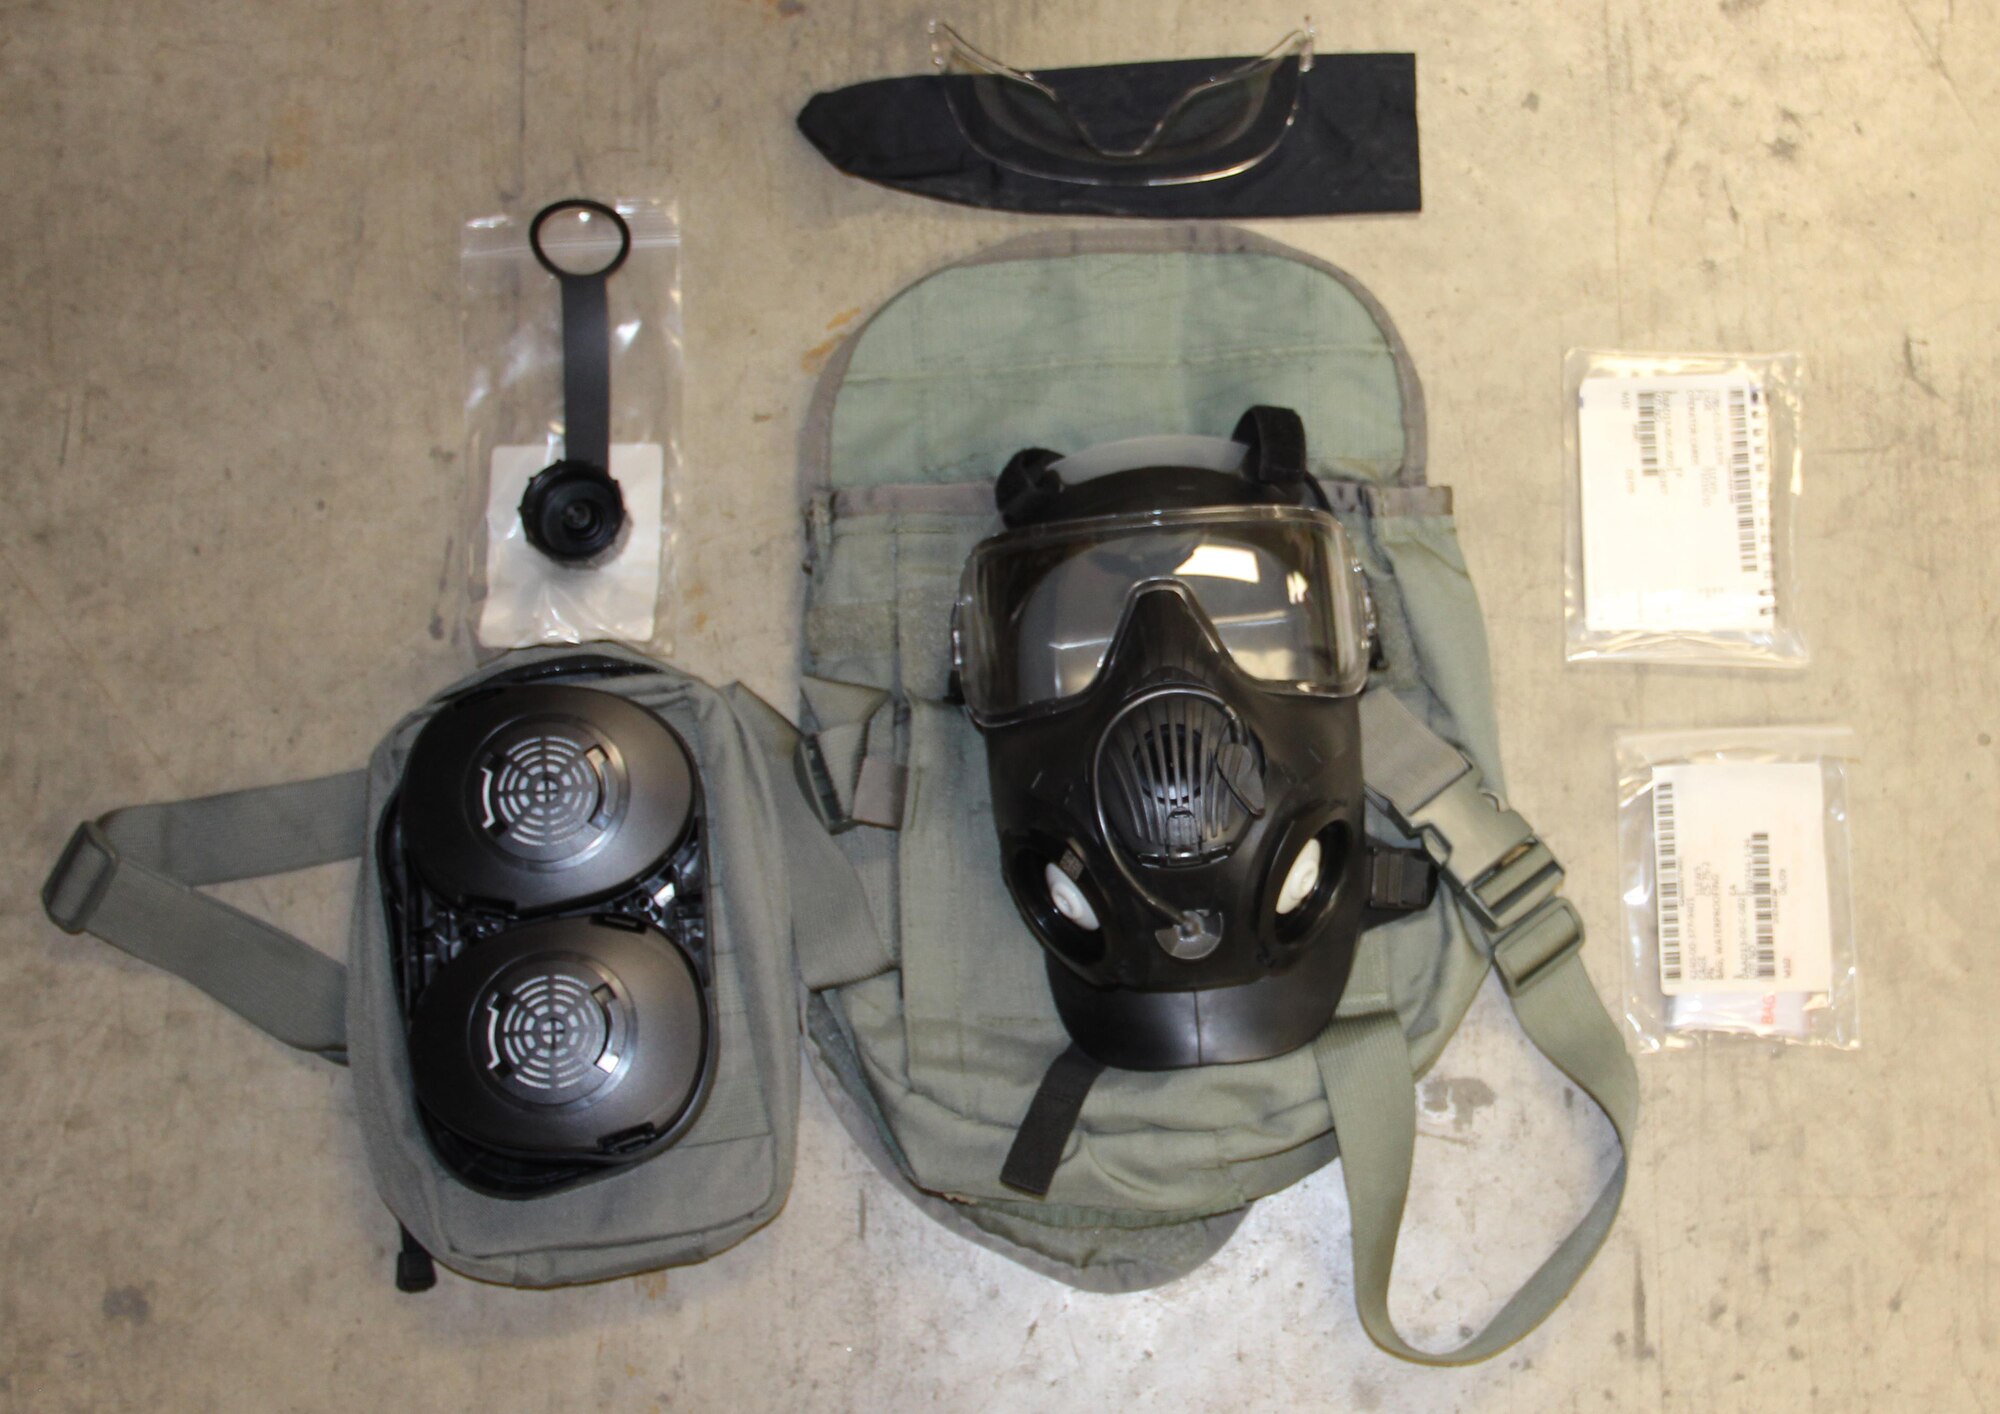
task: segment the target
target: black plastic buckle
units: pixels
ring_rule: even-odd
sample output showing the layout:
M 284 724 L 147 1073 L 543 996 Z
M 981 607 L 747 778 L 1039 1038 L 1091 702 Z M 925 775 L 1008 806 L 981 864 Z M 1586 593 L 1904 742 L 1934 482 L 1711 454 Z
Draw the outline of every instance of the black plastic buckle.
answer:
M 1439 870 L 1427 851 L 1420 848 L 1397 848 L 1379 845 L 1371 847 L 1368 865 L 1368 906 L 1371 912 L 1390 914 L 1415 912 L 1428 907 L 1434 898 Z

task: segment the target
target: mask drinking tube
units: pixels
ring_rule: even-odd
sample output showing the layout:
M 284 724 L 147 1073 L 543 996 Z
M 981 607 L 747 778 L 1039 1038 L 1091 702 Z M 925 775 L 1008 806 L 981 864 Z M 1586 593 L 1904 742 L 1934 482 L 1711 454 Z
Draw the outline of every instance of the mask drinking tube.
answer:
M 608 204 L 572 197 L 544 207 L 532 220 L 528 242 L 537 261 L 558 280 L 561 292 L 564 399 L 564 457 L 532 478 L 522 498 L 520 512 L 527 539 L 537 550 L 560 563 L 581 565 L 598 559 L 617 542 L 627 520 L 622 492 L 610 472 L 610 333 L 606 283 L 629 256 L 633 239 L 626 221 Z M 580 221 L 604 220 L 617 232 L 618 244 L 609 260 L 588 268 L 573 269 L 554 258 L 543 242 L 543 228 L 551 218 L 570 213 Z

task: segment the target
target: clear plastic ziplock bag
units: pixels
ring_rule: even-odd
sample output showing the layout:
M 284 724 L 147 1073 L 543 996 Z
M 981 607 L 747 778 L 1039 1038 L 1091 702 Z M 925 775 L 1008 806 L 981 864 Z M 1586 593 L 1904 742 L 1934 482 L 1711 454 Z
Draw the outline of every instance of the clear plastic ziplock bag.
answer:
M 1802 479 L 1801 424 L 1802 359 L 1796 354 L 1653 354 L 1573 350 L 1565 358 L 1567 490 L 1565 604 L 1566 656 L 1570 661 L 1637 661 L 1699 666 L 1804 667 L 1808 652 L 1798 625 L 1794 541 Z
M 673 647 L 667 606 L 673 581 L 681 365 L 680 238 L 673 206 L 649 199 L 601 204 L 580 200 L 556 203 L 529 217 L 487 216 L 466 223 L 461 246 L 462 331 L 467 383 L 467 498 L 454 557 L 460 566 L 455 620 L 481 660 L 518 646 L 610 640 L 663 656 Z
M 1784 1043 L 1854 1050 L 1860 1044 L 1858 978 L 1852 924 L 1847 776 L 1855 739 L 1845 727 L 1802 726 L 1644 733 L 1617 739 L 1620 877 L 1625 937 L 1626 1014 L 1642 1052 L 1683 1049 L 1711 1036 L 1754 1037 Z

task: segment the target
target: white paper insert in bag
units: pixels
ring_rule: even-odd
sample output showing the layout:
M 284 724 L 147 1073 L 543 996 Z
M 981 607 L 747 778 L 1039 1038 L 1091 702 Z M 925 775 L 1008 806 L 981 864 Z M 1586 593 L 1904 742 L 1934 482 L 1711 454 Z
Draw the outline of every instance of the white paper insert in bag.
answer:
M 664 451 L 658 443 L 617 443 L 611 448 L 611 474 L 620 483 L 628 524 L 616 553 L 606 562 L 585 569 L 555 563 L 528 543 L 518 509 L 529 480 L 560 455 L 560 443 L 495 446 L 491 457 L 486 521 L 485 594 L 478 623 L 478 640 L 491 649 L 610 639 L 644 645 L 653 637 L 661 577 Z
M 1825 803 L 1821 770 L 1817 764 L 1724 762 L 1656 766 L 1652 793 L 1661 989 L 1669 996 L 1821 994 L 1831 987 L 1831 928 L 1824 829 Z
M 1587 377 L 1579 384 L 1578 419 L 1585 625 L 1592 631 L 1628 630 L 1758 632 L 1772 628 L 1775 605 L 1771 516 L 1771 454 L 1765 393 L 1756 377 L 1734 374 Z

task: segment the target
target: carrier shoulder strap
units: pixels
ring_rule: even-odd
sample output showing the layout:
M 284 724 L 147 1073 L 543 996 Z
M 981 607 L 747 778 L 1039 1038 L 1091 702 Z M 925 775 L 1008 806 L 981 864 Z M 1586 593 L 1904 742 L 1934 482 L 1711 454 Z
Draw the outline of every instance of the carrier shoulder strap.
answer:
M 794 954 L 802 979 L 812 991 L 877 975 L 893 967 L 895 958 L 876 923 L 859 877 L 830 835 L 831 825 L 815 808 L 818 797 L 805 748 L 810 740 L 759 696 L 739 683 L 723 691 L 747 737 L 759 750 L 772 774 L 771 787 L 784 846 L 787 886 L 792 904 Z
M 43 906 L 53 922 L 70 934 L 86 932 L 193 984 L 282 1042 L 343 1064 L 346 1056 L 346 968 L 295 937 L 199 891 L 200 886 L 288 872 L 357 856 L 365 851 L 367 773 L 356 771 L 328 777 L 177 802 L 120 809 L 78 827 L 42 888 Z
M 1405 1032 L 1385 988 L 1379 1005 L 1363 1014 L 1339 1017 L 1315 1045 L 1338 1136 L 1351 1211 L 1357 1310 L 1370 1337 L 1388 1353 L 1429 1365 L 1461 1365 L 1489 1358 L 1531 1331 L 1562 1301 L 1600 1248 L 1620 1207 L 1628 1171 L 1627 1150 L 1639 1107 L 1636 1069 L 1579 958 L 1584 929 L 1574 907 L 1558 896 L 1563 871 L 1522 818 L 1483 790 L 1477 768 L 1385 689 L 1375 689 L 1361 700 L 1370 797 L 1430 850 L 1449 882 L 1464 916 L 1493 960 L 1523 1031 L 1607 1116 L 1620 1143 L 1620 1162 L 1586 1214 L 1486 1327 L 1454 1350 L 1435 1353 L 1414 1348 L 1400 1336 L 1388 1311 L 1388 1291 L 1409 1182 L 1416 1133 L 1414 1075 Z

